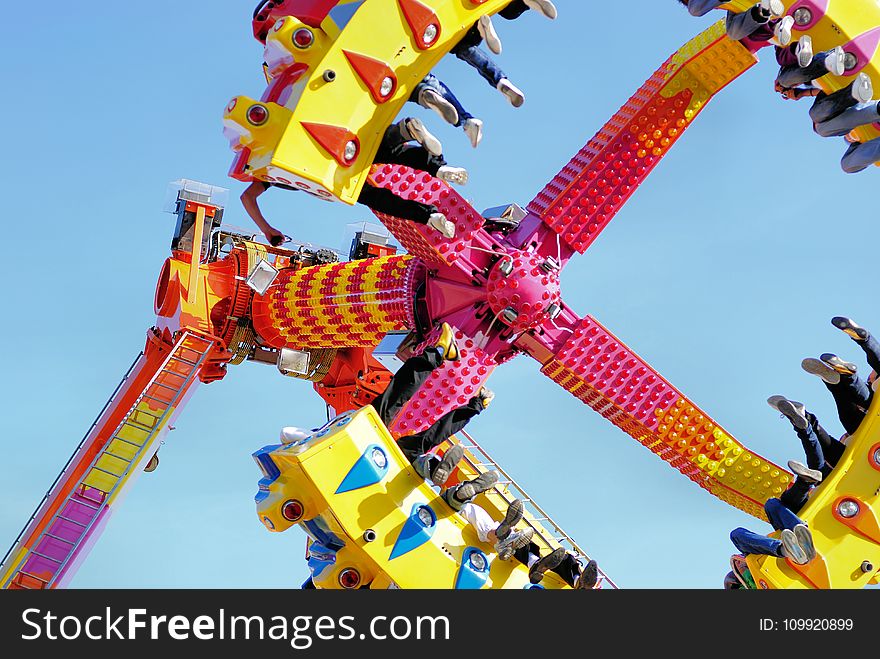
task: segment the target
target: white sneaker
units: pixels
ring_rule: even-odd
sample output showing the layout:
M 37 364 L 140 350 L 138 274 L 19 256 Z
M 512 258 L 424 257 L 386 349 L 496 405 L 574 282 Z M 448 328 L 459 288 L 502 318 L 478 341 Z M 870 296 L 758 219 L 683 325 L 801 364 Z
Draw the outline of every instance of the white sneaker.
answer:
M 553 3 L 549 0 L 524 0 L 525 4 L 531 9 L 537 11 L 542 14 L 547 18 L 552 20 L 558 17 L 557 10 Z
M 838 46 L 831 51 L 826 58 L 824 64 L 827 70 L 831 73 L 837 76 L 842 76 L 845 72 L 845 52 L 842 47 Z
M 490 51 L 496 54 L 501 54 L 502 50 L 502 45 L 500 39 L 497 34 L 491 21 L 491 17 L 487 15 L 482 15 L 477 22 L 477 28 L 479 33 L 485 42 Z
M 454 106 L 433 89 L 427 88 L 423 88 L 419 94 L 418 103 L 421 106 L 434 111 L 442 117 L 449 124 L 454 125 L 458 123 L 459 119 L 459 114 Z
M 809 66 L 813 59 L 814 53 L 812 45 L 812 39 L 810 35 L 804 35 L 799 39 L 796 51 L 799 66 L 802 68 Z
M 441 156 L 443 152 L 442 144 L 434 135 L 430 133 L 419 119 L 415 118 L 406 118 L 404 121 L 404 126 L 411 139 L 419 143 L 431 154 L 435 156 Z
M 448 220 L 444 214 L 438 212 L 436 213 L 432 213 L 427 223 L 428 226 L 436 230 L 446 237 L 450 239 L 455 237 L 455 224 Z
M 508 78 L 504 78 L 498 83 L 497 88 L 509 101 L 513 107 L 519 107 L 523 105 L 525 99 L 523 92 L 511 83 Z
M 794 18 L 791 16 L 785 16 L 779 20 L 779 21 L 774 29 L 775 38 L 780 46 L 786 46 L 791 42 L 792 36 L 792 28 L 794 24 Z
M 785 7 L 782 0 L 761 0 L 760 5 L 763 13 L 776 17 L 781 17 L 785 12 Z
M 470 118 L 463 123 L 462 127 L 471 142 L 473 148 L 477 148 L 481 141 L 483 136 L 482 130 L 483 128 L 483 123 L 481 120 L 474 118 Z
M 858 74 L 857 80 L 853 83 L 852 94 L 854 99 L 862 103 L 870 101 L 873 96 L 873 87 L 871 78 L 863 72 Z
M 782 529 L 780 539 L 782 544 L 781 549 L 781 553 L 783 557 L 788 558 L 797 564 L 803 565 L 808 563 L 810 559 L 803 547 L 799 544 L 798 540 L 793 531 L 786 529 Z
M 435 178 L 437 178 L 447 182 L 459 185 L 463 185 L 467 184 L 469 177 L 467 170 L 463 168 L 444 165 L 439 168 Z

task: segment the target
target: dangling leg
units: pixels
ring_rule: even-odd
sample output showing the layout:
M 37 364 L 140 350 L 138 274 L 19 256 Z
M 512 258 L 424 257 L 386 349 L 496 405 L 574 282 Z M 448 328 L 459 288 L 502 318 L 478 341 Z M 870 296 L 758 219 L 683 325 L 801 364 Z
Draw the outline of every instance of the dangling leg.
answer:
M 430 375 L 432 371 L 440 366 L 444 360 L 444 352 L 434 347 L 429 347 L 421 354 L 407 359 L 394 375 L 388 385 L 385 391 L 373 400 L 371 404 L 376 410 L 385 425 L 390 425 L 395 417 L 410 398 L 415 394 Z

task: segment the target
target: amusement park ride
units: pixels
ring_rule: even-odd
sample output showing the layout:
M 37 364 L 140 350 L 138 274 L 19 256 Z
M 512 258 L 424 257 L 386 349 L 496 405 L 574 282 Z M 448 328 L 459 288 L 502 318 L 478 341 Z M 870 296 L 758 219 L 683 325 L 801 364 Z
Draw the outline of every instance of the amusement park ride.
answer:
M 569 308 L 560 294 L 560 272 L 574 255 L 584 254 L 714 95 L 756 63 L 756 55 L 717 24 L 677 50 L 524 209 L 512 203 L 480 213 L 442 181 L 401 166 L 372 165 L 381 138 L 417 85 L 482 15 L 498 13 L 510 0 L 289 0 L 261 3 L 255 12 L 254 35 L 265 37 L 269 85 L 260 100 L 237 96 L 227 106 L 223 122 L 235 153 L 230 175 L 239 180 L 281 183 L 328 201 L 354 203 L 365 184 L 387 188 L 402 197 L 436 205 L 457 227 L 454 239 L 397 217 L 379 216 L 406 254 L 360 235 L 348 262 L 329 251 L 270 247 L 224 227 L 217 188 L 183 181 L 176 199 L 177 227 L 155 292 L 156 325 L 149 330 L 144 348 L 4 559 L 0 579 L 3 588 L 58 588 L 68 583 L 139 473 L 152 467 L 162 438 L 200 384 L 223 379 L 231 366 L 250 361 L 276 364 L 284 374 L 309 381 L 338 418 L 300 442 L 265 447 L 253 455 L 263 475 L 257 497 L 258 518 L 273 532 L 298 524 L 328 553 L 309 559 L 318 588 L 528 587 L 528 569 L 513 562 L 493 560 L 475 534 L 413 470 L 393 440 L 420 431 L 476 394 L 497 367 L 522 354 L 538 361 L 541 372 L 718 499 L 764 520 L 763 503 L 789 486 L 793 475 L 745 447 L 594 318 Z M 818 556 L 806 566 L 775 557 L 749 557 L 749 568 L 761 588 L 857 588 L 875 582 L 880 564 L 880 403 L 876 400 L 839 464 L 799 515 L 811 525 Z M 841 45 L 849 55 L 846 75 L 819 80 L 826 93 L 843 88 L 862 72 L 879 81 L 880 5 L 839 0 L 786 1 L 796 34 L 810 34 L 817 50 Z M 374 351 L 384 338 L 407 335 L 396 349 L 402 359 L 435 340 L 442 322 L 454 326 L 461 357 L 438 368 L 387 429 L 367 404 L 386 387 L 392 375 Z M 465 458 L 455 480 L 495 468 L 503 480 L 477 501 L 497 519 L 515 497 L 529 503 L 524 524 L 532 527 L 542 553 L 562 546 L 581 557 L 587 555 L 464 433 Z M 862 141 L 880 136 L 875 124 L 854 133 Z M 541 585 L 550 589 L 567 586 L 550 573 Z M 741 12 L 753 4 L 737 0 L 724 6 Z M 615 586 L 602 574 L 602 587 Z

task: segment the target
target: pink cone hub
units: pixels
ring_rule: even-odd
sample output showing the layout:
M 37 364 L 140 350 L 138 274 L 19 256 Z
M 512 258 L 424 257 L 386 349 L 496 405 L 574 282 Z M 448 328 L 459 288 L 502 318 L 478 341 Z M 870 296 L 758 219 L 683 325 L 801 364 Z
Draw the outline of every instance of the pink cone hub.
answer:
M 544 257 L 517 250 L 511 250 L 508 255 L 494 266 L 488 281 L 488 301 L 493 312 L 516 332 L 521 332 L 536 328 L 550 318 L 552 305 L 560 305 L 559 266 L 547 262 Z

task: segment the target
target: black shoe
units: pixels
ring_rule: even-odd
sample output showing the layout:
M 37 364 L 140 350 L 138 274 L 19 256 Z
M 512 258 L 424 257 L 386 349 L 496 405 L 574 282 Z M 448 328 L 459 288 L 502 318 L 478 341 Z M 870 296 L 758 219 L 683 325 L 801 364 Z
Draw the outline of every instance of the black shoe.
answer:
M 539 583 L 543 578 L 544 573 L 559 566 L 565 557 L 566 553 L 563 548 L 557 548 L 556 550 L 541 558 L 530 567 L 529 576 L 530 581 L 533 585 Z
M 576 589 L 593 589 L 596 585 L 598 581 L 598 567 L 595 560 L 590 560 L 582 571 L 577 580 L 574 587 Z
M 516 499 L 508 507 L 505 517 L 495 530 L 496 536 L 498 540 L 504 540 L 510 533 L 517 523 L 522 520 L 524 512 L 524 504 L 520 499 Z
M 431 480 L 434 485 L 443 486 L 446 482 L 455 468 L 461 460 L 464 454 L 464 450 L 458 443 L 447 449 L 438 465 L 431 474 Z
M 837 372 L 842 375 L 854 376 L 857 372 L 857 365 L 843 360 L 835 354 L 829 353 L 823 353 L 820 357 L 821 361 L 827 364 Z
M 849 318 L 843 317 L 836 317 L 832 318 L 832 325 L 844 332 L 854 340 L 859 341 L 863 341 L 867 339 L 869 335 L 868 331 L 862 328 Z
M 455 498 L 461 503 L 465 503 L 469 501 L 474 497 L 492 488 L 498 482 L 498 474 L 494 471 L 490 471 L 481 474 L 475 479 L 464 482 L 457 487 L 454 493 Z
M 768 404 L 779 412 L 789 420 L 795 429 L 800 430 L 805 430 L 809 424 L 806 414 L 805 406 L 802 403 L 791 401 L 785 397 L 776 395 L 768 398 Z

